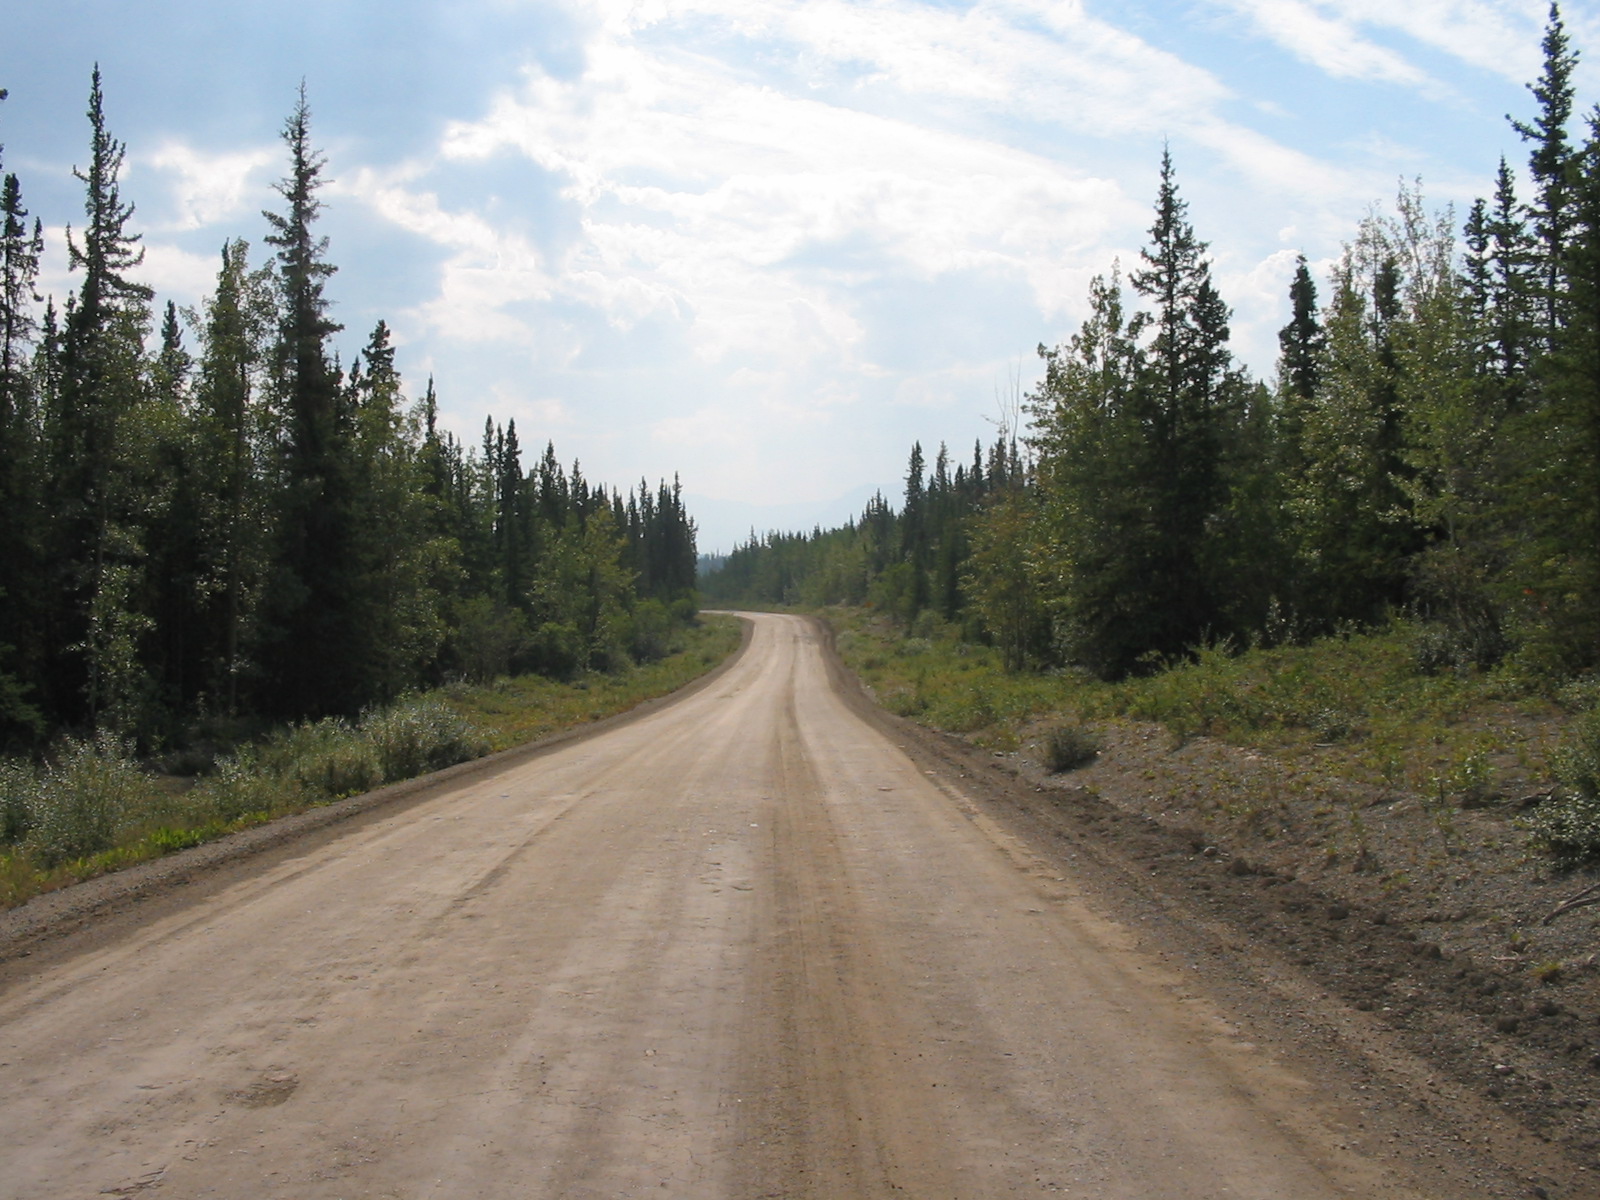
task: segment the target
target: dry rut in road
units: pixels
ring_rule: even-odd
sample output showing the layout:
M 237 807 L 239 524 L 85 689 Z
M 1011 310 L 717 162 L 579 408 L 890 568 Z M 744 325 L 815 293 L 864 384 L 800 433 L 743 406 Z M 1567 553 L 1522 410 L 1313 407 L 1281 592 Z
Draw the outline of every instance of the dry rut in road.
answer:
M 427 798 L 169 904 L 123 936 L 45 954 L 12 975 L 0 999 L 0 1196 L 36 1198 L 150 1195 L 240 1197 L 942 1197 L 1065 1195 L 1111 1200 L 1433 1195 L 1405 1167 L 1354 1146 L 1306 1073 L 1282 1065 L 1079 895 L 1079 885 L 854 713 L 834 687 L 814 625 L 794 617 L 760 616 L 745 656 L 710 685 L 639 720 L 494 774 L 446 782 Z

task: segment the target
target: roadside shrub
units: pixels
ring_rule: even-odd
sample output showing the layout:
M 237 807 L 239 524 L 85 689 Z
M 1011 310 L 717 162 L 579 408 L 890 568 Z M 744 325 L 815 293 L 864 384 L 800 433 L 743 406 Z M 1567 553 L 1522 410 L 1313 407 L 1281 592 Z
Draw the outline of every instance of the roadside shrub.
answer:
M 46 767 L 36 780 L 29 799 L 27 847 L 42 865 L 51 867 L 112 848 L 119 826 L 151 802 L 151 784 L 131 758 L 131 747 L 104 732 L 91 741 L 71 739 L 64 742 L 55 765 Z
M 1600 858 L 1600 712 L 1591 712 L 1577 719 L 1571 728 L 1567 742 L 1556 753 L 1553 760 L 1554 774 L 1568 792 L 1539 806 L 1528 821 L 1533 840 L 1564 869 Z
M 629 652 L 636 663 L 657 662 L 672 652 L 675 627 L 673 618 L 667 607 L 656 599 L 646 599 L 637 603 L 632 614 L 629 631 Z
M 1578 713 L 1600 709 L 1600 678 L 1593 675 L 1586 675 L 1568 682 L 1556 691 L 1556 700 L 1568 711 Z
M 170 854 L 202 844 L 210 836 L 215 836 L 214 831 L 205 827 L 188 829 L 163 827 L 149 834 L 144 843 L 152 850 L 160 854 Z
M 928 714 L 931 721 L 936 727 L 955 733 L 975 733 L 995 725 L 998 716 L 992 691 L 988 687 L 977 684 L 967 685 L 942 694 L 936 688 L 931 690 L 927 686 L 926 672 L 919 672 L 914 698 L 917 709 Z
M 218 761 L 214 773 L 197 785 L 191 797 L 196 807 L 208 812 L 223 823 L 230 823 L 250 813 L 267 813 L 301 806 L 303 793 L 299 787 L 278 775 L 268 773 L 257 753 L 252 749 L 246 749 Z
M 1041 760 L 1046 770 L 1052 774 L 1061 773 L 1087 764 L 1096 758 L 1100 749 L 1098 739 L 1091 731 L 1080 725 L 1056 725 L 1046 731 L 1041 740 Z
M 374 748 L 346 721 L 337 717 L 298 724 L 231 758 L 235 771 L 252 770 L 278 783 L 281 792 L 285 783 L 303 794 L 303 801 L 311 803 L 350 795 L 376 786 L 382 779 Z
M 1344 740 L 1352 735 L 1356 727 L 1357 718 L 1349 712 L 1336 707 L 1319 707 L 1304 718 L 1304 723 L 1322 742 L 1335 742 Z
M 370 790 L 383 782 L 383 774 L 374 746 L 341 719 L 327 718 L 314 724 L 298 727 L 290 737 L 296 748 L 290 777 L 309 791 L 323 793 L 327 799 L 336 799 Z
M 439 700 L 414 700 L 363 715 L 358 732 L 371 748 L 383 783 L 403 780 L 480 756 L 487 751 L 486 743 L 469 722 Z
M 384 709 L 369 710 L 355 727 L 338 717 L 303 723 L 218 761 L 215 772 L 196 787 L 191 805 L 225 823 L 253 813 L 286 812 L 368 791 L 384 783 L 407 779 L 482 755 L 490 748 L 475 725 L 438 699 L 415 699 Z
M 1566 786 L 1583 795 L 1600 799 L 1600 710 L 1583 715 L 1574 722 L 1566 742 L 1555 754 L 1553 765 L 1556 776 Z

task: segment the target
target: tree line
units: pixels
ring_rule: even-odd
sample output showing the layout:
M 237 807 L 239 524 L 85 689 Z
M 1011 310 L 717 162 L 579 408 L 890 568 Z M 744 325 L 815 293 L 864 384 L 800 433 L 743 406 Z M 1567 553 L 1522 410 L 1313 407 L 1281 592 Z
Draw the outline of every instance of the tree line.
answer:
M 621 493 L 560 464 L 549 444 L 536 462 L 525 462 L 515 423 L 487 422 L 481 446 L 468 447 L 440 428 L 433 380 L 416 402 L 405 395 L 388 326 L 380 321 L 344 370 L 326 288 L 336 269 L 317 230 L 326 161 L 314 146 L 304 87 L 281 133 L 290 163 L 266 218 L 267 262 L 254 266 L 244 239 L 223 244 L 214 292 L 192 311 L 164 304 L 135 275 L 144 255 L 120 183 L 126 147 L 108 132 L 100 71 L 93 71 L 89 102 L 89 167 L 73 171 L 84 192 L 83 224 L 67 232 L 67 255 L 78 282 L 62 306 L 35 290 L 45 244 L 42 221 L 28 212 L 16 174 L 4 174 L 0 202 L 0 742 L 36 746 L 60 730 L 102 730 L 156 744 L 198 720 L 342 715 L 446 679 L 531 671 L 563 675 L 659 656 L 695 608 L 695 530 L 676 482 Z
M 1574 130 L 1575 50 L 1552 3 L 1532 119 L 1511 124 L 1530 151 L 1525 176 L 1501 159 L 1491 195 L 1474 203 L 1464 219 L 1427 209 L 1418 185 L 1403 184 L 1392 210 L 1368 215 L 1320 288 L 1303 256 L 1295 267 L 1275 381 L 1252 380 L 1229 352 L 1230 316 L 1182 197 L 1170 153 L 1164 153 L 1149 240 L 1125 280 L 1119 267 L 1091 282 L 1087 318 L 1063 345 L 1040 348 L 1045 374 L 1026 399 L 1027 428 L 1004 432 L 986 459 L 951 477 L 942 446 L 930 479 L 920 446 L 913 449 L 898 513 L 881 498 L 845 529 L 750 539 L 702 589 L 721 602 L 872 603 L 910 624 L 929 611 L 1000 647 L 1012 668 L 1078 665 L 1110 679 L 1177 660 L 1203 645 L 1297 642 L 1409 613 L 1418 623 L 1418 662 L 1426 669 L 1489 669 L 1510 654 L 1537 671 L 1565 675 L 1600 667 L 1600 105 Z

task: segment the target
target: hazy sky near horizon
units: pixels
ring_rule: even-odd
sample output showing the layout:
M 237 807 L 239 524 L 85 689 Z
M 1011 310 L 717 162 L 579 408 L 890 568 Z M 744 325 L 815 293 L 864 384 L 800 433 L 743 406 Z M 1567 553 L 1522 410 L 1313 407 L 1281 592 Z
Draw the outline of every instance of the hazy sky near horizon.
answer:
M 1304 252 L 1322 277 L 1367 210 L 1418 176 L 1430 205 L 1465 208 L 1488 189 L 1502 153 L 1521 169 L 1527 156 L 1504 115 L 1530 116 L 1546 0 L 984 0 L 652 0 L 582 3 L 553 0 L 342 0 L 264 5 L 224 0 L 54 0 L 13 9 L 0 50 L 0 145 L 52 244 L 46 290 L 68 293 L 62 226 L 81 223 L 89 72 L 101 64 L 109 129 L 129 147 L 123 187 L 148 253 L 140 275 L 165 299 L 192 306 L 211 289 L 223 240 L 243 236 L 262 262 L 264 219 L 287 161 L 278 134 L 304 78 L 330 182 L 323 194 L 340 350 L 347 362 L 381 317 L 392 327 L 411 395 L 433 374 L 448 426 L 475 443 L 486 415 L 516 421 L 523 446 L 582 460 L 586 476 L 620 486 L 679 474 L 689 495 L 760 505 L 821 502 L 875 486 L 897 490 L 911 442 L 948 443 L 959 460 L 1038 374 L 1037 344 L 1063 341 L 1081 318 L 1090 277 L 1136 261 L 1150 218 L 1164 142 L 1233 314 L 1234 350 L 1258 377 L 1270 377 L 1295 256 Z M 1600 2 L 1562 6 L 1575 45 L 1600 51 Z M 748 521 L 724 504 L 702 528 L 702 549 L 727 549 Z M 1578 99 L 1586 110 L 1597 90 L 1585 61 Z

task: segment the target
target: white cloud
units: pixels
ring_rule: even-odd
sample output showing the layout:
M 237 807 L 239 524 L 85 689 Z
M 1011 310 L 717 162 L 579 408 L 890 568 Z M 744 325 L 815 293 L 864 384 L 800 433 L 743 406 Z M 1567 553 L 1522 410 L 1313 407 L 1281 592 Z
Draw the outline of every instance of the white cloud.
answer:
M 409 314 L 444 337 L 468 343 L 525 342 L 532 332 L 525 318 L 507 310 L 551 299 L 557 286 L 527 238 L 497 228 L 480 214 L 446 211 L 433 192 L 410 189 L 424 168 L 409 162 L 386 172 L 365 168 L 329 188 L 333 194 L 355 199 L 390 224 L 454 252 L 441 270 L 438 293 Z
M 984 0 L 959 10 L 897 0 L 859 3 L 848 0 L 787 0 L 755 6 L 738 0 L 684 0 L 652 8 L 650 19 L 635 22 L 640 31 L 694 19 L 715 21 L 745 37 L 763 40 L 775 54 L 791 53 L 798 64 L 816 63 L 819 76 L 832 79 L 843 70 L 864 97 L 878 89 L 1027 118 L 1091 127 L 1106 135 L 1174 127 L 1190 112 L 1212 106 L 1229 95 L 1229 90 L 1208 72 L 1090 15 L 1074 0 Z
M 1399 51 L 1374 39 L 1373 33 L 1400 33 L 1433 51 L 1443 53 L 1473 67 L 1519 82 L 1531 79 L 1539 66 L 1539 34 L 1548 10 L 1542 0 L 1218 0 L 1220 6 L 1248 17 L 1263 35 L 1332 76 L 1408 86 L 1439 98 L 1451 90 Z
M 260 173 L 277 162 L 281 154 L 274 148 L 260 148 L 221 154 L 207 154 L 183 143 L 169 140 L 150 154 L 141 156 L 137 165 L 153 168 L 170 176 L 171 205 L 175 215 L 160 227 L 164 230 L 195 230 L 217 223 L 260 206 L 261 186 Z
M 694 353 L 706 361 L 777 352 L 790 358 L 851 353 L 861 339 L 850 286 L 891 268 L 928 280 L 954 270 L 992 270 L 1029 280 L 1042 296 L 1057 286 L 1050 264 L 1100 239 L 1128 210 L 1120 188 L 1037 155 L 971 136 L 779 92 L 720 64 L 653 56 L 639 46 L 612 44 L 593 50 L 588 75 L 572 82 L 531 74 L 520 94 L 502 94 L 484 120 L 452 127 L 441 150 L 446 161 L 483 160 L 511 150 L 568 180 L 564 195 L 584 206 L 583 239 L 563 264 L 551 264 L 560 293 L 598 307 L 619 328 L 658 313 L 688 324 Z
M 197 303 L 212 292 L 221 265 L 219 253 L 198 254 L 167 243 L 147 238 L 143 240 L 144 257 L 141 266 L 133 273 L 138 280 L 154 288 L 160 304 L 169 298 L 182 305 Z
M 1544 0 L 1502 0 L 1498 3 L 1474 0 L 1331 0 L 1331 6 L 1347 19 L 1365 22 L 1375 27 L 1397 30 L 1421 43 L 1479 69 L 1498 74 L 1516 83 L 1532 79 L 1540 67 L 1539 39 L 1549 10 Z
M 1344 14 L 1329 14 L 1310 0 L 1221 0 L 1224 6 L 1252 19 L 1257 28 L 1266 36 L 1305 61 L 1333 76 L 1401 84 L 1437 92 L 1439 84 L 1401 55 L 1362 36 Z
M 1313 247 L 1348 234 L 1362 205 L 1394 186 L 1388 165 L 1349 167 L 1350 145 L 1301 152 L 1233 118 L 1241 98 L 1214 75 L 1088 14 L 1080 2 L 986 0 L 958 9 L 894 0 L 657 0 L 615 0 L 594 13 L 579 72 L 558 75 L 530 67 L 473 118 L 449 124 L 432 154 L 385 170 L 344 170 L 332 191 L 444 251 L 435 292 L 403 316 L 428 331 L 440 353 L 499 359 L 476 390 L 501 413 L 560 425 L 582 410 L 572 434 L 595 448 L 695 449 L 697 488 L 745 495 L 835 491 L 862 476 L 900 412 L 986 412 L 999 359 L 1068 332 L 1090 276 L 1137 257 L 1162 140 L 1173 139 L 1187 193 L 1195 175 L 1231 208 L 1197 215 L 1236 313 L 1236 346 L 1259 369 L 1269 369 L 1293 252 L 1271 233 L 1289 226 Z M 1443 85 L 1369 33 L 1406 31 L 1352 0 L 1227 0 L 1283 42 L 1337 75 L 1443 92 Z M 964 335 L 963 288 L 1038 322 L 997 352 L 974 338 L 955 353 L 939 341 Z M 534 164 L 525 198 L 502 189 L 465 196 L 460 178 L 493 179 L 516 163 Z M 533 237 L 505 213 L 526 208 L 561 212 L 559 235 Z M 927 293 L 928 333 L 890 305 L 913 302 Z M 1149 169 L 1131 194 L 1120 179 L 1142 153 Z M 618 373 L 650 361 L 648 388 Z M 569 406 L 543 409 L 525 396 L 555 393 Z M 1254 225 L 1258 235 L 1237 247 L 1230 236 Z
M 1286 321 L 1285 306 L 1299 251 L 1287 248 L 1275 252 L 1239 271 L 1219 273 L 1218 285 L 1232 306 L 1234 315 L 1230 325 L 1234 353 L 1258 365 L 1262 371 L 1270 371 L 1278 356 L 1277 331 Z

